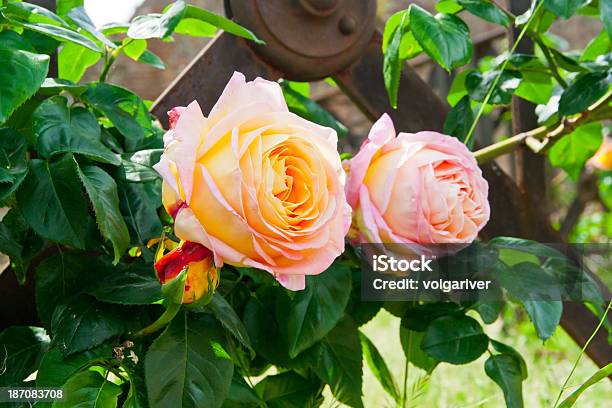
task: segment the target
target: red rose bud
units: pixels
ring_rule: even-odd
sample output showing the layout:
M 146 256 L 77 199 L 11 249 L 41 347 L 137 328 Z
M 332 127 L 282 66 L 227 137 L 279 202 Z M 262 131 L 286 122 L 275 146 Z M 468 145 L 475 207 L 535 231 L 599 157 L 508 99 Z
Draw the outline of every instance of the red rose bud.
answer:
M 178 106 L 173 108 L 169 111 L 167 112 L 169 119 L 169 125 L 170 129 L 174 129 L 178 120 L 185 109 L 185 107 Z
M 188 241 L 165 255 L 155 263 L 155 267 L 159 281 L 164 285 L 178 276 L 183 270 L 187 269 L 187 275 L 182 303 L 187 304 L 197 301 L 208 294 L 210 290 L 214 290 L 217 286 L 219 282 L 218 271 L 214 265 L 212 252 L 201 244 Z

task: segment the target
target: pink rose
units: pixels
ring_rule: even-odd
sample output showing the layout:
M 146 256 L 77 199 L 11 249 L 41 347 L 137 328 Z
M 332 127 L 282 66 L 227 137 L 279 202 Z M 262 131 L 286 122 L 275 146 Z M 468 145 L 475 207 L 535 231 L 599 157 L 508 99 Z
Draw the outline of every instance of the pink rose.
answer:
M 197 102 L 193 102 L 183 110 L 173 111 L 174 127 L 165 135 L 165 151 L 155 168 L 163 177 L 163 203 L 175 220 L 175 233 L 181 239 L 202 244 L 213 252 L 216 266 L 220 267 L 225 262 L 233 265 L 260 268 L 271 273 L 287 288 L 297 290 L 305 288 L 305 276 L 322 273 L 344 249 L 344 240 L 351 218 L 344 192 L 344 174 L 337 150 L 337 137 L 334 130 L 314 124 L 289 112 L 279 84 L 258 78 L 248 83 L 242 74 L 235 72 L 208 117 L 204 117 Z
M 349 162 L 349 175 L 346 189 L 348 202 L 353 209 L 354 223 L 361 242 L 414 244 L 471 243 L 490 218 L 490 208 L 487 200 L 488 186 L 471 152 L 456 138 L 433 132 L 424 131 L 414 134 L 400 133 L 397 137 L 391 119 L 385 113 L 373 126 L 359 153 Z

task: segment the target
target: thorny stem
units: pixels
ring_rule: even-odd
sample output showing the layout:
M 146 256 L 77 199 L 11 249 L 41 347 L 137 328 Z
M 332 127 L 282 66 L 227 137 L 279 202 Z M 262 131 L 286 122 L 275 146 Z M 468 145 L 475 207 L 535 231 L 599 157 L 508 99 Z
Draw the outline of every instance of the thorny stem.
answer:
M 561 121 L 550 127 L 542 126 L 516 135 L 509 138 L 476 151 L 474 155 L 479 164 L 484 164 L 499 156 L 509 153 L 517 149 L 520 145 L 525 145 L 535 152 L 542 154 L 548 151 L 559 139 L 568 134 L 573 132 L 577 127 L 590 123 L 612 118 L 612 109 L 608 104 L 612 99 L 612 93 L 609 94 L 593 105 L 586 111 L 572 118 L 563 118 Z

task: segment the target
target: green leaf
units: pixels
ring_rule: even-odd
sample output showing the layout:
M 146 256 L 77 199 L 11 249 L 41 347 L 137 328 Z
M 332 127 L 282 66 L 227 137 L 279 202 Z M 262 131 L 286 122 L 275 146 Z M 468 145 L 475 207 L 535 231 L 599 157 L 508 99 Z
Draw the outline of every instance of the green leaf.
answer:
M 16 276 L 20 284 L 24 284 L 26 279 L 26 266 L 24 262 L 22 254 L 24 250 L 23 245 L 18 240 L 12 230 L 4 222 L 0 222 L 0 252 L 10 258 L 11 265 L 12 265 Z
M 130 305 L 145 305 L 155 303 L 162 299 L 161 286 L 156 276 L 152 265 L 134 262 L 122 267 L 108 267 L 101 279 L 98 279 L 86 292 L 94 296 L 100 301 Z
M 266 377 L 255 385 L 255 390 L 267 408 L 307 408 L 319 406 L 316 402 L 321 399 L 320 392 L 320 385 L 310 381 L 293 371 L 288 371 L 283 373 Z
M 211 24 L 201 20 L 193 18 L 183 17 L 175 29 L 176 34 L 186 35 L 196 37 L 213 37 L 217 31 L 217 27 Z
M 207 307 L 212 311 L 214 315 L 224 328 L 228 331 L 245 347 L 252 350 L 249 336 L 245 327 L 233 308 L 221 294 L 215 293 Z
M 612 50 L 610 38 L 604 28 L 597 36 L 591 40 L 585 48 L 580 58 L 580 62 L 587 61 L 594 61 L 600 56 L 608 53 Z
M 144 183 L 127 183 L 123 182 L 118 185 L 121 211 L 125 218 L 133 241 L 139 245 L 146 245 L 149 239 L 160 236 L 162 231 L 162 226 L 156 211 L 161 205 L 161 197 L 153 197 L 152 190 L 156 190 L 153 193 L 159 193 L 159 188 L 158 184 L 150 182 Z
M 542 257 L 565 259 L 565 256 L 552 247 L 536 242 L 536 241 L 513 237 L 496 237 L 489 241 L 489 245 L 498 249 L 509 249 L 527 253 Z
M 25 138 L 16 131 L 10 128 L 0 128 L 0 201 L 3 201 L 18 188 L 24 179 L 28 171 L 27 159 L 26 155 L 27 149 Z
M 35 94 L 47 75 L 49 64 L 49 56 L 34 53 L 32 47 L 14 31 L 6 30 L 0 33 L 0 59 L 3 63 L 0 73 L 0 113 L 0 124 L 4 123 L 18 107 Z
M 285 302 L 279 302 L 276 309 L 281 331 L 287 340 L 289 355 L 293 358 L 323 338 L 342 318 L 351 290 L 351 272 L 348 266 L 342 263 L 334 263 L 324 272 L 316 276 L 307 276 L 305 289 L 296 293 L 292 300 Z
M 91 262 L 87 263 L 85 258 L 76 255 L 60 253 L 44 259 L 38 266 L 36 270 L 35 280 L 36 290 L 36 304 L 39 317 L 45 327 L 50 328 L 53 310 L 65 299 L 78 294 L 84 289 L 82 284 L 83 280 L 87 275 L 86 267 L 97 271 L 97 263 Z
M 53 408 L 112 408 L 117 406 L 118 398 L 122 391 L 121 387 L 105 379 L 99 372 L 93 371 L 84 371 L 74 375 L 64 384 L 63 389 L 66 396 L 64 400 L 53 402 Z
M 346 316 L 317 346 L 313 351 L 312 368 L 320 379 L 329 385 L 336 400 L 355 408 L 363 407 L 362 398 L 362 351 L 357 326 Z
M 473 46 L 468 26 L 458 17 L 453 15 L 439 14 L 434 17 L 425 10 L 413 3 L 410 8 L 410 26 L 415 38 L 421 46 L 430 56 L 435 61 L 441 66 L 448 71 L 466 64 L 471 60 L 473 52 Z
M 522 301 L 529 300 L 555 300 L 560 299 L 560 290 L 559 286 L 552 276 L 548 275 L 539 264 L 535 264 L 530 262 L 522 262 L 509 267 L 502 262 L 497 262 L 494 266 L 494 274 L 499 282 L 513 297 Z
M 553 89 L 553 83 L 549 74 L 524 70 L 521 73 L 522 78 L 518 87 L 514 92 L 515 95 L 533 103 L 540 104 L 547 104 L 552 95 Z
M 143 142 L 145 138 L 153 133 L 153 125 L 151 121 L 151 117 L 145 104 L 137 95 L 123 88 L 105 83 L 92 83 L 82 97 L 96 109 L 102 112 L 125 138 L 127 143 L 125 143 L 127 151 L 136 151 Z
M 438 12 L 448 14 L 455 14 L 463 10 L 463 6 L 462 6 L 455 0 L 442 0 L 438 2 L 437 2 L 435 6 L 435 8 Z
M 522 302 L 524 307 L 528 314 L 533 324 L 540 339 L 545 340 L 551 337 L 559 324 L 563 309 L 563 305 L 561 301 L 547 301 L 527 300 Z
M 159 173 L 154 170 L 152 166 L 158 162 L 163 151 L 163 149 L 148 149 L 132 153 L 122 154 L 122 164 L 121 168 L 122 172 L 122 177 L 126 180 L 132 182 L 143 182 L 152 181 L 160 179 Z
M 83 46 L 73 43 L 68 43 L 63 46 L 58 55 L 58 69 L 59 77 L 76 83 L 81 79 L 87 69 L 97 63 L 101 56 L 100 52 L 95 52 Z
M 612 1 L 608 0 L 599 0 L 600 12 L 600 17 L 607 32 L 610 39 L 612 39 Z
M 191 315 L 183 313 L 177 315 L 167 328 L 151 345 L 145 359 L 145 374 L 150 408 L 181 407 L 188 408 L 205 407 L 220 407 L 229 389 L 232 380 L 233 364 L 223 347 L 225 340 L 222 328 L 212 317 L 203 314 Z
M 90 362 L 97 359 L 110 359 L 113 357 L 112 352 L 112 345 L 104 344 L 96 348 L 68 356 L 64 356 L 58 348 L 53 348 L 46 352 L 42 358 L 38 371 L 35 384 L 39 387 L 61 387 L 73 374 L 82 369 Z
M 447 101 L 451 106 L 455 106 L 464 96 L 469 95 L 465 84 L 465 80 L 468 74 L 474 71 L 474 69 L 467 69 L 458 73 L 454 78 L 451 84 L 447 97 Z
M 135 39 L 143 39 L 156 38 L 165 39 L 171 35 L 183 17 L 186 11 L 186 3 L 180 0 L 173 3 L 171 7 L 166 10 L 163 14 L 150 14 L 136 17 L 131 23 L 127 33 L 128 36 Z
M 385 54 L 389 44 L 401 23 L 404 16 L 406 16 L 404 23 L 402 24 L 401 35 L 401 40 L 399 46 L 399 58 L 403 60 L 411 59 L 422 52 L 423 50 L 414 37 L 412 33 L 409 29 L 409 23 L 408 10 L 402 10 L 392 15 L 386 22 L 383 36 L 382 49 Z
M 589 0 L 543 0 L 545 10 L 546 9 L 558 16 L 562 17 L 566 19 L 570 18 L 577 10 L 589 2 Z
M 225 31 L 225 32 L 253 41 L 258 44 L 266 44 L 257 37 L 254 33 L 231 20 L 213 13 L 205 9 L 189 5 L 188 5 L 183 19 L 193 20 L 197 20 L 214 26 Z M 177 27 L 176 33 L 190 35 L 190 30 L 183 26 L 183 28 L 179 22 L 179 27 Z M 201 26 L 199 30 L 195 30 L 198 35 L 202 34 Z
M 110 338 L 125 333 L 128 329 L 128 324 L 134 322 L 134 315 L 131 309 L 125 307 L 98 302 L 89 296 L 80 295 L 65 304 L 61 304 L 54 309 L 51 325 L 51 330 L 54 334 L 52 344 L 58 346 L 63 353 L 67 355 L 90 349 L 99 345 Z
M 20 25 L 27 29 L 50 37 L 62 42 L 71 42 L 82 46 L 96 52 L 100 52 L 100 48 L 96 44 L 96 43 L 84 35 L 70 29 L 55 25 L 44 23 L 27 23 L 21 22 Z
M 242 375 L 235 370 L 227 397 L 222 406 L 224 408 L 239 408 L 258 407 L 261 403 L 260 397 L 258 395 L 246 382 Z
M 522 385 L 522 381 L 521 368 L 519 363 L 513 355 L 503 354 L 490 356 L 485 363 L 485 372 L 503 391 L 507 408 L 523 408 Z
M 580 77 L 571 84 L 563 93 L 559 102 L 559 115 L 566 116 L 585 111 L 590 106 L 601 98 L 610 87 L 612 79 L 612 71 L 610 72 L 604 72 L 588 73 Z
M 122 52 L 127 56 L 134 60 L 138 60 L 138 59 L 147 48 L 147 41 L 143 39 L 133 39 L 127 38 L 123 40 L 123 45 Z
M 445 121 L 443 131 L 445 134 L 453 136 L 457 138 L 463 143 L 474 120 L 474 114 L 471 105 L 470 97 L 466 95 L 449 111 Z M 468 147 L 469 148 L 473 147 L 473 138 Z
M 563 168 L 570 176 L 574 180 L 578 180 L 581 172 L 587 160 L 595 154 L 602 142 L 602 125 L 599 123 L 592 123 L 579 127 L 571 133 L 562 137 L 559 141 L 555 143 L 548 153 L 549 159 L 553 166 Z
M 421 348 L 430 356 L 438 360 L 448 362 L 454 364 L 464 364 L 472 361 L 476 359 L 486 351 L 489 341 L 488 337 L 483 331 L 479 323 L 473 318 L 466 316 L 444 316 L 433 321 L 428 327 L 421 344 Z
M 42 355 L 48 347 L 49 343 L 49 339 L 43 328 L 20 326 L 15 326 L 4 329 L 0 334 L 0 387 L 6 387 L 23 386 L 23 380 L 38 369 Z
M 71 9 L 78 7 L 82 7 L 84 4 L 84 0 L 56 0 L 56 11 L 58 15 L 62 16 L 66 16 Z
M 596 372 L 584 383 L 562 402 L 557 408 L 568 408 L 572 407 L 583 392 L 590 387 L 600 381 L 605 379 L 611 375 L 612 375 L 612 363 L 610 363 L 605 366 L 601 368 Z
M 149 50 L 145 50 L 140 56 L 137 61 L 143 64 L 151 66 L 158 69 L 162 70 L 166 69 L 165 63 L 155 54 Z
M 335 130 L 340 138 L 348 136 L 348 129 L 331 114 L 325 109 L 308 97 L 304 96 L 290 87 L 286 82 L 283 82 L 282 87 L 284 96 L 287 104 L 290 111 L 300 116 L 305 119 L 323 126 L 329 127 Z
M 106 37 L 106 36 L 97 29 L 94 24 L 91 20 L 84 7 L 80 6 L 74 8 L 67 13 L 67 17 L 79 28 L 83 30 L 88 33 L 91 37 L 103 44 L 107 47 L 111 49 L 117 48 L 117 45 Z
M 519 364 L 522 381 L 523 380 L 527 379 L 528 375 L 528 371 L 526 362 L 520 354 L 520 353 L 510 346 L 495 340 L 491 339 L 491 343 L 494 349 L 501 354 L 505 354 L 513 356 Z
M 435 359 L 426 354 L 421 347 L 422 341 L 425 334 L 424 332 L 418 332 L 409 329 L 402 323 L 400 326 L 400 342 L 406 359 L 415 366 L 424 370 L 428 373 L 432 372 L 438 363 Z
M 112 243 L 114 250 L 114 264 L 118 263 L 121 257 L 129 245 L 130 241 L 128 230 L 119 208 L 119 200 L 117 190 L 117 186 L 113 178 L 100 168 L 95 166 L 86 166 L 81 169 L 76 161 L 75 162 L 79 176 L 85 188 L 93 207 L 98 227 L 103 237 L 107 239 Z
M 37 137 L 36 148 L 42 157 L 47 158 L 60 153 L 71 152 L 83 155 L 96 161 L 117 165 L 121 163 L 120 158 L 104 145 L 101 141 L 100 127 L 94 115 L 88 110 L 82 107 L 68 108 L 66 97 L 58 96 L 52 96 L 39 105 L 32 115 L 33 123 L 33 129 Z
M 463 308 L 456 303 L 446 302 L 437 302 L 435 303 L 426 303 L 409 307 L 402 315 L 402 325 L 411 330 L 420 331 L 425 331 L 430 323 L 439 317 L 447 315 L 463 314 Z
M 492 23 L 501 25 L 505 27 L 509 27 L 510 19 L 501 9 L 491 2 L 486 0 L 458 0 L 458 3 L 468 11 L 474 15 Z
M 521 82 L 522 75 L 519 71 L 511 70 L 504 70 L 499 79 L 487 103 L 494 104 L 510 104 L 512 95 L 519 86 Z M 500 75 L 500 71 L 494 70 L 482 73 L 475 71 L 470 72 L 466 77 L 465 82 L 466 87 L 471 98 L 480 102 L 483 102 L 496 79 Z
M 401 394 L 384 359 L 374 344 L 370 341 L 366 335 L 360 332 L 361 347 L 362 347 L 364 358 L 370 369 L 385 391 L 399 404 L 401 399 Z
M 87 209 L 80 186 L 72 155 L 68 154 L 55 162 L 51 162 L 35 159 L 29 162 L 29 172 L 17 192 L 17 199 L 26 220 L 35 232 L 44 238 L 81 249 L 84 247 L 88 216 Z
M 401 40 L 408 18 L 408 14 L 404 13 L 398 25 L 392 35 L 390 43 L 384 52 L 383 70 L 383 74 L 385 86 L 389 99 L 390 104 L 394 109 L 397 108 L 397 103 L 399 84 L 404 61 L 400 56 L 400 48 Z
M 54 25 L 60 25 L 67 28 L 68 26 L 64 20 L 51 11 L 38 5 L 24 2 L 9 2 L 3 12 L 4 16 L 10 19 L 14 19 L 21 22 L 38 23 L 46 23 Z
M 88 88 L 84 85 L 81 85 L 72 83 L 71 81 L 54 78 L 46 78 L 38 92 L 44 95 L 54 95 L 64 91 L 71 93 L 74 96 L 79 96 Z

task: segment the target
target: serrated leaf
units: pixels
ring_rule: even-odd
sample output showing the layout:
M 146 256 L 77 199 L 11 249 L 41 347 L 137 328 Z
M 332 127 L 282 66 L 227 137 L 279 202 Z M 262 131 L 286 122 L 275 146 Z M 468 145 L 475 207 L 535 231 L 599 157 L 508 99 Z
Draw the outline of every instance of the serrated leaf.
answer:
M 196 20 L 206 23 L 223 30 L 228 33 L 253 41 L 258 44 L 266 44 L 256 36 L 253 32 L 231 20 L 222 16 L 217 15 L 205 9 L 190 5 L 188 5 L 184 17 L 185 21 Z M 180 34 L 192 35 L 194 31 L 192 27 L 179 24 L 175 31 Z M 203 31 L 201 26 L 198 30 L 195 30 L 196 35 L 202 35 Z
M 401 398 L 400 392 L 384 359 L 374 344 L 370 341 L 366 335 L 360 332 L 360 339 L 364 358 L 370 369 L 385 391 L 398 403 L 400 402 Z
M 558 16 L 562 17 L 566 19 L 570 18 L 577 10 L 589 2 L 591 0 L 543 0 L 544 8 L 548 10 Z
M 491 95 L 488 101 L 491 104 L 510 104 L 512 95 L 519 86 L 521 82 L 522 76 L 519 71 L 511 70 L 504 70 L 500 76 L 500 71 L 494 70 L 483 72 L 473 71 L 466 76 L 465 83 L 466 87 L 471 98 L 480 102 L 484 101 L 489 91 L 499 75 L 499 78 Z
M 262 380 L 256 384 L 255 389 L 264 405 L 268 407 L 289 408 L 293 407 L 298 408 L 313 408 L 317 406 L 317 400 L 321 399 L 320 392 L 320 385 L 315 382 L 310 381 L 293 371 L 288 371 L 280 374 L 267 376 Z
M 31 160 L 29 164 L 29 172 L 17 192 L 17 199 L 25 219 L 35 232 L 44 238 L 78 248 L 84 247 L 88 216 L 87 207 L 82 195 L 79 178 L 74 165 L 73 156 L 68 154 L 53 163 L 37 159 Z
M 24 179 L 28 171 L 27 159 L 26 155 L 27 149 L 25 138 L 15 130 L 10 128 L 2 128 L 0 131 L 0 202 L 5 200 L 11 194 L 16 190 Z
M 209 407 L 220 407 L 230 387 L 233 371 L 233 364 L 229 356 L 223 349 L 225 341 L 224 334 L 219 324 L 211 316 L 202 314 L 192 315 L 179 313 L 162 334 L 153 342 L 145 358 L 145 374 L 150 408 L 182 407 L 186 408 Z
M 118 262 L 130 243 L 130 238 L 128 230 L 119 208 L 119 201 L 116 183 L 110 175 L 100 168 L 95 166 L 86 166 L 82 168 L 75 162 L 79 176 L 85 188 L 93 207 L 98 227 L 103 237 L 107 239 L 112 243 L 114 250 L 114 265 Z
M 249 336 L 244 325 L 232 307 L 222 295 L 216 292 L 213 296 L 208 306 L 222 326 L 227 330 L 245 347 L 250 350 L 252 350 Z
M 47 99 L 37 107 L 32 116 L 33 122 L 33 129 L 36 135 L 36 148 L 42 157 L 48 158 L 57 154 L 69 152 L 81 154 L 96 161 L 117 165 L 121 163 L 119 157 L 104 145 L 101 141 L 100 127 L 94 115 L 88 110 L 82 107 L 68 108 L 66 97 L 54 96 Z
M 23 386 L 23 380 L 38 369 L 43 354 L 49 346 L 49 338 L 42 328 L 22 326 L 15 326 L 4 329 L 0 334 L 0 387 L 8 387 Z
M 144 141 L 145 137 L 149 136 L 154 133 L 151 117 L 145 104 L 137 95 L 126 89 L 113 85 L 105 83 L 91 83 L 82 97 L 96 109 L 102 112 L 125 138 L 125 146 L 128 151 L 136 151 Z
M 458 17 L 454 15 L 440 14 L 434 17 L 428 12 L 415 4 L 412 4 L 409 13 L 411 30 L 418 42 L 431 58 L 448 71 L 466 64 L 471 60 L 473 52 L 473 46 L 469 29 L 465 23 Z
M 579 127 L 571 133 L 562 137 L 559 141 L 554 144 L 548 153 L 549 160 L 553 166 L 562 168 L 568 173 L 573 180 L 578 180 L 581 172 L 587 160 L 596 153 L 603 140 L 602 127 L 601 123 L 592 123 Z
M 49 64 L 49 56 L 34 53 L 32 47 L 14 31 L 6 30 L 0 33 L 0 59 L 3 63 L 0 73 L 0 107 L 0 124 L 4 123 L 18 107 L 35 94 L 47 75 Z
M 458 0 L 458 3 L 471 13 L 474 15 L 492 23 L 501 25 L 505 27 L 509 27 L 510 19 L 501 9 L 491 2 L 486 0 Z
M 86 292 L 92 295 L 101 301 L 129 305 L 145 305 L 155 303 L 162 299 L 161 285 L 156 277 L 153 265 L 134 262 L 122 267 L 108 267 L 106 272 L 101 279 L 95 282 Z
M 389 44 L 384 52 L 383 69 L 383 75 L 385 87 L 388 95 L 390 104 L 394 109 L 397 108 L 397 102 L 400 79 L 404 61 L 400 56 L 400 49 L 401 39 L 404 32 L 405 26 L 408 19 L 408 14 L 404 12 L 398 25 L 393 33 Z
M 518 351 L 513 348 L 512 347 L 498 341 L 491 339 L 491 343 L 494 349 L 498 352 L 502 354 L 506 354 L 511 355 L 516 358 L 518 362 L 520 367 L 521 377 L 524 381 L 528 376 L 528 370 L 527 365 L 525 361 Z
M 566 116 L 585 111 L 590 106 L 599 100 L 606 92 L 609 89 L 612 82 L 612 71 L 608 72 L 604 72 L 588 73 L 581 76 L 570 85 L 563 93 L 559 102 L 559 115 Z
M 104 378 L 101 373 L 94 371 L 83 371 L 72 376 L 62 387 L 66 396 L 63 400 L 54 402 L 52 408 L 112 408 L 117 406 L 118 398 L 122 391 L 121 387 Z
M 489 339 L 478 322 L 473 318 L 466 316 L 444 316 L 433 321 L 428 327 L 422 340 L 421 347 L 425 353 L 436 360 L 448 362 L 454 364 L 464 364 L 476 359 L 486 351 L 489 343 Z
M 520 364 L 513 355 L 504 354 L 493 355 L 488 358 L 485 363 L 485 372 L 502 390 L 504 395 L 507 408 L 523 408 L 522 385 L 522 380 Z
M 294 357 L 320 340 L 338 323 L 342 317 L 351 291 L 351 271 L 346 264 L 334 263 L 324 272 L 316 276 L 308 276 L 305 289 L 297 293 L 289 302 L 278 302 L 277 307 L 277 314 L 281 330 L 287 340 L 289 355 Z
M 330 386 L 332 393 L 337 400 L 352 407 L 359 408 L 363 407 L 362 396 L 362 353 L 357 326 L 346 316 L 317 346 L 313 351 L 311 366 L 319 378 Z
M 121 211 L 127 224 L 133 242 L 138 245 L 145 245 L 149 239 L 160 236 L 162 231 L 162 226 L 156 209 L 161 206 L 161 197 L 157 196 L 159 192 L 159 185 L 154 182 L 140 183 L 135 183 L 119 182 L 118 187 Z
M 96 348 L 67 356 L 63 355 L 59 348 L 52 348 L 44 354 L 37 373 L 36 384 L 39 387 L 61 387 L 72 375 L 86 366 L 91 361 L 97 359 L 109 359 L 113 358 L 112 345 L 104 344 Z
M 471 105 L 470 97 L 466 95 L 450 110 L 444 123 L 443 132 L 448 135 L 454 136 L 462 142 L 464 141 L 474 120 L 474 114 Z M 468 148 L 472 149 L 473 143 L 473 139 L 471 139 Z
M 421 344 L 425 333 L 408 329 L 404 324 L 400 324 L 400 342 L 406 359 L 413 365 L 422 369 L 428 373 L 431 373 L 437 365 L 438 361 L 426 354 L 421 347 Z
M 524 307 L 528 314 L 533 324 L 540 339 L 545 340 L 551 337 L 559 324 L 563 310 L 563 302 L 554 300 L 550 301 L 527 300 L 522 302 Z
M 68 43 L 63 46 L 58 55 L 58 71 L 59 77 L 76 83 L 80 80 L 88 68 L 96 64 L 100 58 L 101 54 L 75 43 Z
M 149 14 L 136 17 L 131 23 L 127 33 L 128 36 L 135 39 L 141 39 L 158 38 L 163 39 L 169 37 L 182 19 L 186 11 L 186 3 L 180 0 L 173 3 L 171 7 L 161 14 Z
M 66 355 L 90 349 L 99 345 L 110 338 L 127 332 L 128 328 L 134 321 L 134 315 L 132 310 L 126 307 L 98 302 L 89 296 L 79 295 L 68 302 L 57 306 L 54 311 L 51 323 L 51 330 L 53 334 L 52 344 L 58 347 Z

